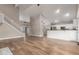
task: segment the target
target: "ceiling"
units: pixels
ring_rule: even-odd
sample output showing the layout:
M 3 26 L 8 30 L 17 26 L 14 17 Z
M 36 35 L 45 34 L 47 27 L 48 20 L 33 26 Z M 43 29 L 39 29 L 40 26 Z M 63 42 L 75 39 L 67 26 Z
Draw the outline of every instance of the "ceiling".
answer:
M 18 4 L 18 6 L 22 9 L 26 9 L 33 5 L 34 4 Z
M 76 19 L 77 11 L 77 5 L 75 4 L 40 4 L 40 6 L 38 6 L 35 4 L 22 4 L 24 5 L 19 5 L 21 11 L 20 11 L 23 15 L 24 16 L 29 15 L 29 16 L 41 14 L 42 15 L 46 18 L 51 22 L 54 22 L 52 21 L 57 20 L 61 22 L 72 21 L 75 17 Z

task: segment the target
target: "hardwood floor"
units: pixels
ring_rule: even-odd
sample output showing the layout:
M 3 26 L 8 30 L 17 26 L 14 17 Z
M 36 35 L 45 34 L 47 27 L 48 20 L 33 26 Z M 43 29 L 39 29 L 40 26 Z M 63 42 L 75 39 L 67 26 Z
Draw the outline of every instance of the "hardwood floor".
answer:
M 35 37 L 27 37 L 25 42 L 23 39 L 24 38 L 13 39 L 9 40 L 11 39 L 7 40 L 0 41 L 0 48 L 7 47 L 9 47 L 13 54 L 16 55 L 79 55 L 79 46 L 74 42 L 69 42 L 55 39 L 50 39 L 43 37 L 45 38 Z

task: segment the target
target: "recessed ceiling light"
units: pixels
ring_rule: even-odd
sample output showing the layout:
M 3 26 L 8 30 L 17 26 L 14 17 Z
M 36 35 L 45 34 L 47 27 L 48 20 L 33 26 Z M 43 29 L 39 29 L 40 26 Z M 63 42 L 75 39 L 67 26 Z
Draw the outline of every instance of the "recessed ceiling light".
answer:
M 63 15 L 67 17 L 70 16 L 70 13 L 66 13 L 67 14 Z
M 58 9 L 57 8 L 56 13 L 60 13 L 60 9 Z

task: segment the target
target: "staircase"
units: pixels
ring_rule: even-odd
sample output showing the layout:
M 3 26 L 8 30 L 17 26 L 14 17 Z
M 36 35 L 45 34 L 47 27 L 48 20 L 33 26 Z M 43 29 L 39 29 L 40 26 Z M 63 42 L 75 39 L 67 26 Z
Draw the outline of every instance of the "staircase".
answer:
M 7 39 L 17 38 L 24 37 L 24 33 L 20 30 L 20 25 L 19 27 L 17 23 L 12 20 L 14 19 L 11 19 L 11 18 L 7 16 L 2 13 L 0 15 L 0 25 L 1 23 L 0 28 L 0 40 Z

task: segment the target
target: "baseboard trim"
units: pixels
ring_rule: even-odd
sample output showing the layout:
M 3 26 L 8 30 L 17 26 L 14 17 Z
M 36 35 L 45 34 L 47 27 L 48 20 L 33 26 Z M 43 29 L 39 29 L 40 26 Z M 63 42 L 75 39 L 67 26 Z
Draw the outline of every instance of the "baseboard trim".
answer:
M 38 35 L 30 34 L 30 36 L 42 37 L 44 36 L 42 35 Z
M 4 40 L 9 39 L 19 38 L 23 37 L 24 39 L 24 36 L 16 36 L 14 37 L 10 37 L 4 38 L 0 38 L 0 40 Z
M 23 33 L 20 31 L 10 24 L 8 22 L 4 21 L 4 23 L 5 23 L 15 30 L 20 33 Z

